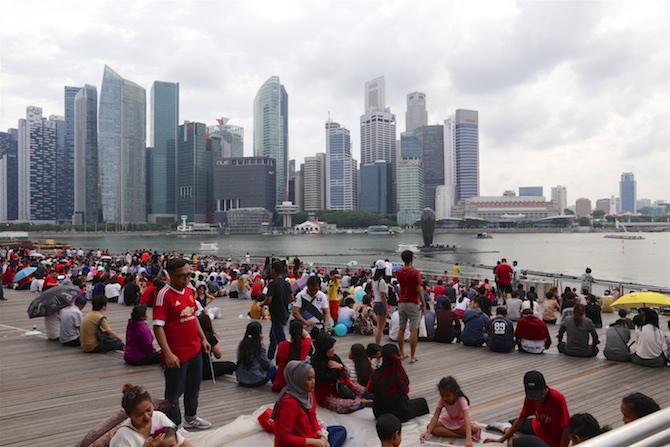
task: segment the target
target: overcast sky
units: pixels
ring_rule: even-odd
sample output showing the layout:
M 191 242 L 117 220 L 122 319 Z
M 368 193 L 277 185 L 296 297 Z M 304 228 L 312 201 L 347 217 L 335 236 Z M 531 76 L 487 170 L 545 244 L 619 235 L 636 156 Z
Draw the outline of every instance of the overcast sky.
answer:
M 29 105 L 42 106 L 45 115 L 63 115 L 63 85 L 101 84 L 104 64 L 147 89 L 147 101 L 154 80 L 180 82 L 180 119 L 214 124 L 216 117 L 225 116 L 245 128 L 245 155 L 253 155 L 253 99 L 259 87 L 272 75 L 279 76 L 289 95 L 289 156 L 298 160 L 325 149 L 324 123 L 328 115 L 351 131 L 354 157 L 360 161 L 360 117 L 364 107 L 363 86 L 366 81 L 384 74 L 388 105 L 397 116 L 398 135 L 405 130 L 406 93 L 418 91 L 426 92 L 429 124 L 440 124 L 458 108 L 479 110 L 481 195 L 497 195 L 520 186 L 543 186 L 546 197 L 554 185 L 568 186 L 568 205 L 581 196 L 593 200 L 617 195 L 621 172 L 633 171 L 637 180 L 638 198 L 670 199 L 670 17 L 668 1 L 428 1 L 140 1 L 30 1 L 0 0 L 0 130 L 15 127 Z

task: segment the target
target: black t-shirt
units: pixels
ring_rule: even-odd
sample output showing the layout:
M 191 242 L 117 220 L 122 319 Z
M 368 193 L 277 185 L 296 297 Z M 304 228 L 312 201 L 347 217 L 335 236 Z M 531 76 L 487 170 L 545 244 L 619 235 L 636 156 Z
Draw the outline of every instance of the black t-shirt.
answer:
M 134 304 L 140 295 L 140 287 L 136 283 L 132 283 L 124 286 L 124 302 L 129 305 Z
M 267 295 L 272 297 L 272 301 L 269 305 L 269 309 L 272 321 L 276 323 L 285 324 L 288 320 L 289 317 L 288 306 L 290 302 L 291 286 L 281 277 L 270 282 L 268 286 Z
M 586 316 L 592 320 L 594 324 L 598 323 L 602 324 L 601 310 L 601 306 L 597 304 L 587 304 L 585 307 L 585 312 Z

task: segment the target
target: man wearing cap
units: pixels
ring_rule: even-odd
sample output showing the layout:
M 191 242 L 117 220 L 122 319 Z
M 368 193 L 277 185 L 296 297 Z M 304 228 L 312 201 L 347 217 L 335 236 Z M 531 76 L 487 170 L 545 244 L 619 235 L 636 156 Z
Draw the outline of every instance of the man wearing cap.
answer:
M 64 346 L 69 346 L 76 347 L 80 346 L 80 342 L 79 338 L 80 334 L 80 329 L 83 318 L 82 310 L 85 306 L 87 302 L 85 296 L 81 295 L 76 298 L 74 304 L 62 311 L 61 319 L 59 339 Z
M 404 333 L 408 320 L 410 331 L 410 363 L 414 363 L 417 361 L 416 354 L 416 349 L 418 342 L 418 330 L 422 315 L 425 313 L 426 307 L 423 290 L 423 282 L 420 272 L 413 267 L 413 252 L 409 250 L 402 251 L 401 257 L 405 265 L 396 271 L 396 275 L 400 286 L 400 293 L 398 301 L 399 327 L 399 334 Z M 398 343 L 401 359 L 406 357 L 404 350 L 404 341 L 403 337 L 398 337 Z
M 570 441 L 566 430 L 570 417 L 565 398 L 561 393 L 547 386 L 543 375 L 537 371 L 529 371 L 524 376 L 525 399 L 523 407 L 518 418 L 505 426 L 503 436 L 498 439 L 487 439 L 483 442 L 494 442 L 503 443 L 512 438 L 517 431 L 536 437 L 550 447 L 567 447 Z M 538 443 L 515 442 L 509 445 L 542 445 Z M 535 417 L 529 419 L 530 415 Z

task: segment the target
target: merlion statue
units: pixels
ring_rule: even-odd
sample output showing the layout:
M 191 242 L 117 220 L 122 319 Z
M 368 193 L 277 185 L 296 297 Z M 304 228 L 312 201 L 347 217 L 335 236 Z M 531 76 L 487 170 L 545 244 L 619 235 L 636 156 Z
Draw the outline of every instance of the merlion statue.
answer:
M 435 228 L 435 224 L 436 220 L 434 211 L 430 208 L 426 208 L 422 211 L 421 218 L 421 225 L 423 237 L 424 245 L 426 247 L 432 246 Z

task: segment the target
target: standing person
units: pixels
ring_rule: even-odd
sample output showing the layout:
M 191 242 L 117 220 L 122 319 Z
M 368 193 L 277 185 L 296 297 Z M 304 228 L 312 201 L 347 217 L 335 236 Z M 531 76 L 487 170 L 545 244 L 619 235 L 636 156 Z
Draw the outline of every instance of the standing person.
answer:
M 293 273 L 296 277 L 297 278 L 300 272 L 301 262 L 301 261 L 297 255 L 296 255 L 293 260 Z
M 586 268 L 585 272 L 581 277 L 581 290 L 586 290 L 590 295 L 592 292 L 592 286 L 595 280 L 591 274 L 592 270 L 590 268 Z
M 497 266 L 495 270 L 496 280 L 497 283 L 504 299 L 506 299 L 508 293 L 511 294 L 513 290 L 512 291 L 512 287 L 513 269 L 507 262 L 506 258 L 502 258 L 501 264 Z
M 153 309 L 153 328 L 156 339 L 161 348 L 161 356 L 165 369 L 165 397 L 173 406 L 167 414 L 175 424 L 182 425 L 182 420 L 179 399 L 184 394 L 185 424 L 188 428 L 207 429 L 211 427 L 211 423 L 197 416 L 198 402 L 203 366 L 201 348 L 209 354 L 211 347 L 196 317 L 197 307 L 193 290 L 188 284 L 192 271 L 190 264 L 184 258 L 173 258 L 168 261 L 166 267 L 169 278 L 166 285 L 158 292 Z
M 506 318 L 507 311 L 505 307 L 499 306 L 496 310 L 496 315 L 486 323 L 486 330 L 488 335 L 486 343 L 490 351 L 495 352 L 507 353 L 512 351 L 514 348 L 514 337 L 513 339 L 514 329 L 513 322 Z
M 410 331 L 410 364 L 417 362 L 416 353 L 416 349 L 418 342 L 418 330 L 422 315 L 426 309 L 422 285 L 423 283 L 420 272 L 413 267 L 413 252 L 409 250 L 402 251 L 401 257 L 405 265 L 396 271 L 396 275 L 400 286 L 400 294 L 398 302 L 399 322 L 399 334 L 404 333 L 408 320 Z M 407 358 L 404 349 L 404 341 L 403 337 L 398 337 L 398 345 L 401 359 Z
M 337 270 L 331 270 L 329 274 L 328 293 L 328 301 L 330 310 L 330 314 L 332 318 L 333 322 L 333 328 L 337 323 L 339 315 L 338 313 L 340 301 L 339 297 L 340 283 L 340 276 Z M 326 319 L 325 321 L 325 325 L 328 326 L 330 320 Z
M 268 351 L 268 358 L 273 360 L 278 344 L 286 339 L 284 328 L 288 321 L 289 317 L 288 305 L 293 302 L 294 297 L 291 291 L 291 286 L 284 280 L 283 275 L 285 271 L 284 263 L 280 261 L 276 261 L 271 264 L 270 273 L 272 277 L 272 281 L 268 284 L 266 297 L 262 305 L 268 305 L 271 319 L 270 340 Z
M 80 346 L 80 329 L 83 318 L 82 310 L 85 306 L 87 301 L 84 295 L 76 297 L 74 304 L 64 310 L 61 316 L 61 321 L 59 339 L 64 346 Z
M 384 279 L 385 271 L 385 261 L 379 259 L 375 264 L 375 269 L 372 282 L 372 288 L 374 300 L 373 309 L 376 316 L 376 320 L 375 343 L 379 345 L 388 316 L 388 295 L 389 287 Z
M 460 268 L 459 263 L 455 263 L 455 264 L 452 269 L 452 274 L 453 278 L 458 278 L 460 275 Z
M 522 274 L 521 268 L 518 264 L 516 260 L 513 261 L 512 276 L 512 288 L 513 290 L 517 290 L 520 283 L 521 278 Z

